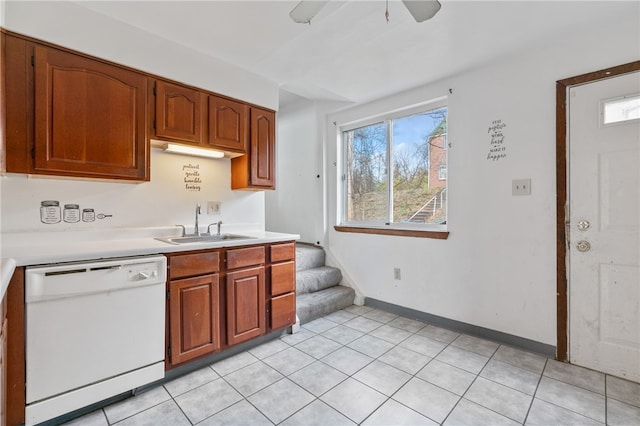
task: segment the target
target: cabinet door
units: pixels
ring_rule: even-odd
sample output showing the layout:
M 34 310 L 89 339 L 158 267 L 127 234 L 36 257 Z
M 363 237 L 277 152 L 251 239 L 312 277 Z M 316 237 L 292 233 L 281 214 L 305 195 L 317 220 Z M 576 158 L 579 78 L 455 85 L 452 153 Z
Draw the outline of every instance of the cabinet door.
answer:
M 245 269 L 227 273 L 226 281 L 227 305 L 227 341 L 230 346 L 264 334 L 266 329 L 265 298 L 265 271 L 264 266 Z
M 218 273 L 204 276 L 169 282 L 170 290 L 169 302 L 171 363 L 175 365 L 197 357 L 217 351 L 221 346 L 220 338 L 219 307 L 219 278 Z
M 251 108 L 251 130 L 250 153 L 251 170 L 250 175 L 251 185 L 274 189 L 275 183 L 275 112 L 264 110 L 257 108 Z
M 260 190 L 275 189 L 275 112 L 254 107 L 250 108 L 250 141 L 247 155 L 231 159 L 231 189 L 239 189 Z
M 247 144 L 249 108 L 247 104 L 215 96 L 208 96 L 208 144 L 214 148 L 229 149 L 242 154 L 246 153 L 247 149 Z
M 146 131 L 147 101 L 147 78 L 143 75 L 98 61 L 54 49 L 35 46 L 35 173 L 140 180 L 149 180 L 149 144 Z
M 155 133 L 157 137 L 196 144 L 200 144 L 203 140 L 203 117 L 204 107 L 203 103 L 204 95 L 200 91 L 158 80 L 155 84 Z

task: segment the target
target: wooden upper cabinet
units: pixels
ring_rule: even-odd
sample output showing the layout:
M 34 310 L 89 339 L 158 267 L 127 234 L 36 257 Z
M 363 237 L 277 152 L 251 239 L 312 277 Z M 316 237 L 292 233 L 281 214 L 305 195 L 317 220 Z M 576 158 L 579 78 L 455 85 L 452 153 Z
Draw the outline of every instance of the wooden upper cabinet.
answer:
M 256 190 L 275 189 L 275 112 L 253 106 L 250 111 L 250 139 L 249 150 L 246 156 L 232 158 L 231 179 L 232 189 L 249 189 Z
M 250 146 L 251 168 L 251 185 L 265 187 L 275 189 L 275 112 L 256 108 L 251 108 L 251 137 Z
M 247 141 L 249 122 L 249 106 L 243 103 L 216 96 L 210 95 L 208 98 L 208 144 L 210 147 L 228 150 L 243 154 L 247 152 Z
M 147 104 L 147 76 L 129 70 L 52 48 L 36 45 L 34 49 L 35 83 L 35 144 L 34 167 L 35 173 L 135 180 L 149 180 L 149 146 L 146 130 Z
M 203 119 L 206 108 L 204 104 L 205 95 L 201 91 L 184 86 L 173 84 L 157 79 L 154 84 L 155 106 L 155 136 L 159 138 L 195 144 L 201 144 L 203 140 Z

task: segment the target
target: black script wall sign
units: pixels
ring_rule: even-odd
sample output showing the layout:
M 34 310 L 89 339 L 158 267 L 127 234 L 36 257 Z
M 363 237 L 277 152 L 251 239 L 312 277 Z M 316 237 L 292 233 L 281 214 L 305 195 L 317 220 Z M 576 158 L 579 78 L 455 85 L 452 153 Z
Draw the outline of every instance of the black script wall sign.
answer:
M 486 159 L 494 162 L 507 157 L 507 151 L 505 141 L 505 136 L 503 130 L 507 125 L 501 121 L 503 120 L 494 120 L 491 124 L 488 129 L 488 133 L 490 136 L 490 148 Z
M 200 164 L 194 164 L 190 163 L 183 165 L 184 181 L 186 191 L 200 191 L 202 181 L 200 175 Z

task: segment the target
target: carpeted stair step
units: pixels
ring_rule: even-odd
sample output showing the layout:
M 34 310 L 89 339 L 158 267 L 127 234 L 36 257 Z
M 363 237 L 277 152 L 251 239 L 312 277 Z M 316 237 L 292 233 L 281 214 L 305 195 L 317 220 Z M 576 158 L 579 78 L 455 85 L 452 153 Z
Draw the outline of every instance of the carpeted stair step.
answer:
M 345 308 L 353 304 L 355 296 L 355 292 L 352 288 L 338 285 L 326 289 L 310 293 L 302 294 L 298 294 L 296 298 L 297 309 L 297 314 L 301 324 L 304 324 L 323 316 Z
M 296 246 L 296 270 L 299 271 L 319 267 L 325 265 L 325 253 L 323 249 L 309 244 L 299 243 Z
M 341 271 L 336 268 L 328 266 L 321 266 L 310 269 L 300 270 L 296 272 L 296 291 L 298 295 L 315 292 L 340 284 L 342 277 Z

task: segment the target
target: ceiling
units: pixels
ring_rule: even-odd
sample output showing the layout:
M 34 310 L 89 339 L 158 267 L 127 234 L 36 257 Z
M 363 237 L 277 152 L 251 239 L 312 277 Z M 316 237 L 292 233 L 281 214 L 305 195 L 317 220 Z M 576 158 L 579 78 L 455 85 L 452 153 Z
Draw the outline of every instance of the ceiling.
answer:
M 289 17 L 289 12 L 299 1 L 252 1 L 237 0 L 233 1 L 78 1 L 79 5 L 270 79 L 280 85 L 281 105 L 300 97 L 316 100 L 365 102 L 435 81 L 514 53 L 521 49 L 569 36 L 578 28 L 608 25 L 621 19 L 635 19 L 640 23 L 639 1 L 479 1 L 441 0 L 442 8 L 435 17 L 422 23 L 416 23 L 399 0 L 389 0 L 390 22 L 385 22 L 385 0 L 331 0 L 309 24 L 295 24 Z

